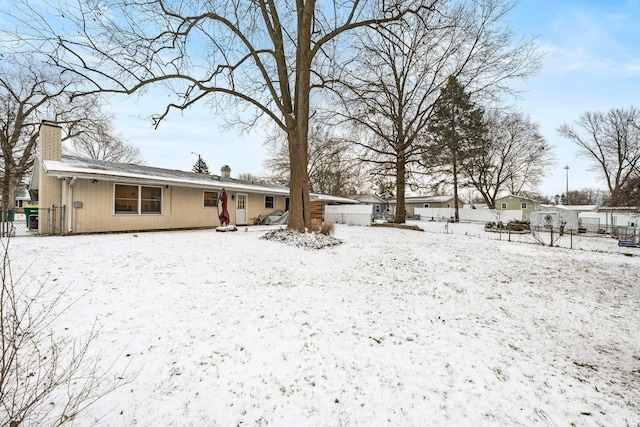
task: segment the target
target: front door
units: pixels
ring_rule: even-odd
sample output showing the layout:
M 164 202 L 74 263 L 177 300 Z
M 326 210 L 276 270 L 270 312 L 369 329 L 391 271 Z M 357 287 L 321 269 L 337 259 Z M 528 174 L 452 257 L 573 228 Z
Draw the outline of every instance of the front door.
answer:
M 236 194 L 236 225 L 247 225 L 247 194 Z

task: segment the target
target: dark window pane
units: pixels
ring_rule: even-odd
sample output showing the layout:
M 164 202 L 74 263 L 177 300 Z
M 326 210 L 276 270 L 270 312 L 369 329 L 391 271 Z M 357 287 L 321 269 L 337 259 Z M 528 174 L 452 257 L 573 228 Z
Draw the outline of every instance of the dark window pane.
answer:
M 218 192 L 206 191 L 204 191 L 204 207 L 216 207 L 218 204 Z
M 138 186 L 122 185 L 115 185 L 115 191 L 114 210 L 116 214 L 138 214 Z
M 141 187 L 141 191 L 142 195 L 141 200 L 141 214 L 160 214 L 161 212 L 162 188 L 158 187 Z

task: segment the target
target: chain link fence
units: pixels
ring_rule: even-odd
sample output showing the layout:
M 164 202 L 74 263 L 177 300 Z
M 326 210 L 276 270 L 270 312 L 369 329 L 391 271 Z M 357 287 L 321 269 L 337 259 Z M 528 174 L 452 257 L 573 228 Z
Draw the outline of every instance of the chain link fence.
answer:
M 64 235 L 65 207 L 53 206 L 50 208 L 16 208 L 4 209 L 0 206 L 0 236 L 5 237 L 14 237 L 33 236 L 39 234 L 40 222 L 42 222 L 42 235 Z
M 472 236 L 477 238 L 534 244 L 578 250 L 617 253 L 640 256 L 640 248 L 619 246 L 619 235 L 607 234 L 583 233 L 572 230 L 544 229 L 540 229 L 518 232 L 510 231 L 506 229 L 497 229 L 490 231 L 486 230 L 484 223 L 455 223 L 431 221 L 407 221 L 408 224 L 416 225 L 428 232 Z M 626 230 L 635 236 L 640 236 L 640 228 L 635 227 L 633 232 Z

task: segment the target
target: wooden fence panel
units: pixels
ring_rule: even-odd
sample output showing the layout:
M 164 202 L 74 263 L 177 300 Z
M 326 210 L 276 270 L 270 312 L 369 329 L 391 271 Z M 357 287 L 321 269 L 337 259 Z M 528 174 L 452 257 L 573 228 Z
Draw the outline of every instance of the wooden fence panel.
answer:
M 310 201 L 310 203 L 311 219 L 315 219 L 322 220 L 322 201 Z

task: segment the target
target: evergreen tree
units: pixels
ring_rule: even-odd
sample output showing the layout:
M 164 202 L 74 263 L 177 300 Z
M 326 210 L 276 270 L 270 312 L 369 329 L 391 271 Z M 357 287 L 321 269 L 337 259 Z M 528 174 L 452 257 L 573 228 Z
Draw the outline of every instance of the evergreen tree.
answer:
M 425 163 L 434 167 L 440 171 L 451 175 L 454 195 L 455 221 L 459 220 L 458 204 L 459 174 L 460 168 L 463 162 L 474 154 L 480 147 L 480 142 L 484 134 L 483 111 L 471 102 L 470 95 L 465 92 L 463 87 L 454 76 L 450 76 L 445 87 L 441 91 L 440 95 L 434 106 L 434 112 L 428 127 L 429 137 L 428 151 L 425 152 Z

